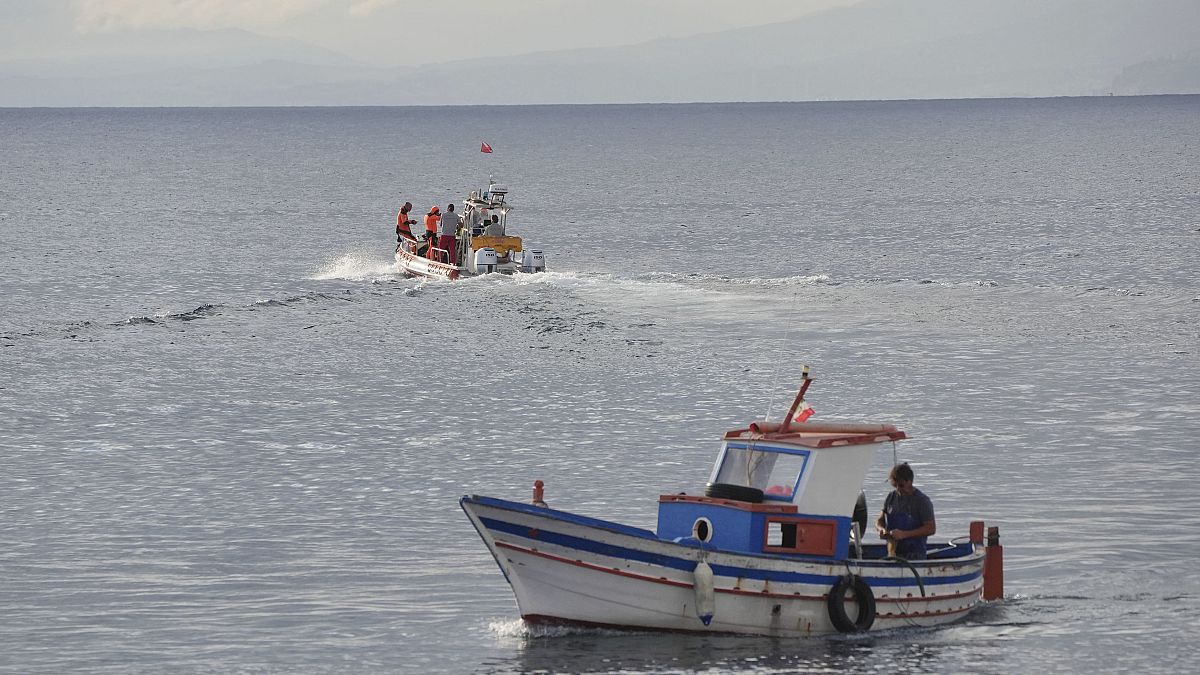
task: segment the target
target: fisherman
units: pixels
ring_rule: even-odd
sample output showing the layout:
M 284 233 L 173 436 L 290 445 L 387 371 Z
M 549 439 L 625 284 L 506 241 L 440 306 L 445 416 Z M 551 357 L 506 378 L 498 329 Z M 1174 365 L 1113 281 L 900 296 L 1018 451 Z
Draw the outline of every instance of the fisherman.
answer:
M 409 213 L 412 207 L 411 203 L 406 201 L 397 215 L 396 224 L 397 244 L 402 243 L 405 239 L 416 240 L 409 226 L 417 222 L 409 217 Z
M 926 560 L 926 538 L 937 533 L 933 506 L 929 497 L 913 486 L 914 472 L 906 462 L 893 466 L 889 474 L 889 481 L 894 489 L 885 499 L 883 509 L 876 521 L 876 526 L 879 536 L 889 542 L 889 553 L 906 560 Z
M 473 205 L 469 205 L 467 211 L 465 219 L 470 227 L 472 236 L 477 236 L 481 233 L 485 217 L 481 211 Z
M 492 215 L 491 220 L 485 231 L 485 235 L 491 237 L 491 236 L 500 237 L 504 236 L 504 227 L 500 224 L 498 215 Z
M 438 229 L 438 248 L 443 249 L 447 252 L 447 259 L 442 261 L 452 265 L 457 265 L 456 248 L 456 234 L 459 224 L 458 216 L 454 212 L 454 204 L 449 203 L 445 212 L 441 216 Z
M 426 251 L 428 258 L 432 259 L 434 255 L 433 247 L 436 240 L 440 216 L 440 208 L 435 204 L 426 215 L 424 219 Z

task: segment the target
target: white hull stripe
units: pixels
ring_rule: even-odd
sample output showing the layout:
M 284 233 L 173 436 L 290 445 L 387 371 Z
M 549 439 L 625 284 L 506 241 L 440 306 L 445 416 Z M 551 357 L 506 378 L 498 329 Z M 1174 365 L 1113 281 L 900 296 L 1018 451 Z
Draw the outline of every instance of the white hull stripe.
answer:
M 503 542 L 497 542 L 497 547 L 549 560 L 560 563 L 656 584 L 685 588 L 693 588 L 693 584 L 660 577 L 654 577 L 616 568 L 606 567 L 576 559 L 575 560 Z M 788 594 L 769 592 L 748 591 L 740 589 L 714 588 L 715 593 L 777 599 L 816 601 L 823 602 L 828 595 L 805 595 L 797 593 Z M 936 596 L 897 598 L 876 598 L 876 603 L 883 602 L 923 603 L 942 601 L 978 596 L 980 590 L 977 588 L 967 592 Z M 881 613 L 880 617 L 893 618 L 909 618 L 950 614 L 967 611 L 970 607 L 950 610 L 904 613 Z

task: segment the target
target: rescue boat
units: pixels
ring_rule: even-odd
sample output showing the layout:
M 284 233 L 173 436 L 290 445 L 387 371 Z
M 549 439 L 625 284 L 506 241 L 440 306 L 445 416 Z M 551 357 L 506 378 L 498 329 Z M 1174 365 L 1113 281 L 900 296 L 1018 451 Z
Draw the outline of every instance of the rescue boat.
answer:
M 488 189 L 471 191 L 465 200 L 456 237 L 456 249 L 452 258 L 450 251 L 436 246 L 434 242 L 402 235 L 395 251 L 395 260 L 406 276 L 418 276 L 452 280 L 464 277 L 494 273 L 507 274 L 544 272 L 545 268 L 545 257 L 542 250 L 526 248 L 521 237 L 509 234 L 507 216 L 514 207 L 507 201 L 508 188 L 489 180 Z M 484 222 L 494 215 L 498 218 L 496 223 Z
M 907 439 L 906 433 L 889 424 L 840 424 L 792 421 L 811 382 L 806 368 L 802 386 L 783 422 L 757 422 L 725 433 L 704 494 L 667 494 L 659 497 L 657 529 L 653 531 L 548 507 L 542 481 L 536 481 L 531 504 L 475 494 L 461 497 L 460 504 L 494 558 L 515 595 L 521 617 L 528 624 L 569 625 L 612 629 L 765 635 L 789 637 L 935 626 L 960 620 L 982 602 L 1003 598 L 1002 551 L 995 526 L 985 534 L 983 521 L 971 522 L 966 535 L 940 543 L 926 542 L 926 559 L 905 560 L 889 553 L 887 542 L 866 543 L 867 511 L 862 485 L 878 446 Z

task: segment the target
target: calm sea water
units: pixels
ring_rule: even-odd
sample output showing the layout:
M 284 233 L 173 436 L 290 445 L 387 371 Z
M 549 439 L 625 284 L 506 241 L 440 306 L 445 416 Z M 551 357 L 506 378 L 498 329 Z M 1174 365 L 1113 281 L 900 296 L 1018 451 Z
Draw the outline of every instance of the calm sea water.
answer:
M 0 110 L 0 670 L 7 672 L 892 672 L 1193 672 L 1200 667 L 1200 469 L 1200 97 L 877 103 L 398 109 Z M 813 365 L 816 420 L 895 421 L 914 438 L 897 447 L 937 506 L 939 537 L 961 536 L 977 517 L 1000 526 L 1007 564 L 1006 598 L 947 628 L 802 640 L 525 630 L 508 587 L 455 501 L 467 492 L 524 500 L 539 477 L 553 506 L 653 528 L 658 494 L 703 488 L 722 431 L 784 408 L 803 364 Z M 485 184 L 490 173 L 512 187 L 514 227 L 548 256 L 549 274 L 432 284 L 402 278 L 391 265 L 394 213 L 406 198 L 422 213 Z M 888 447 L 865 484 L 874 509 L 884 497 Z

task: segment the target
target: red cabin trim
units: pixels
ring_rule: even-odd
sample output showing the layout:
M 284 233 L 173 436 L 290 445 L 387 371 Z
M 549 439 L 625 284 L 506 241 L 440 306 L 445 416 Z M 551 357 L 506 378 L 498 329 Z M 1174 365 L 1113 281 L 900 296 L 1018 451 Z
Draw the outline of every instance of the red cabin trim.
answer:
M 848 433 L 835 435 L 825 432 L 803 431 L 791 431 L 786 433 L 774 432 L 755 432 L 750 429 L 740 429 L 726 432 L 722 440 L 767 441 L 775 441 L 787 444 L 819 449 L 832 447 L 879 443 L 890 441 L 897 441 L 909 438 L 904 431 L 884 431 L 861 434 Z
M 686 502 L 724 506 L 745 511 L 788 514 L 797 512 L 797 507 L 793 504 L 783 504 L 753 503 L 702 496 L 678 494 L 660 495 L 659 503 Z

